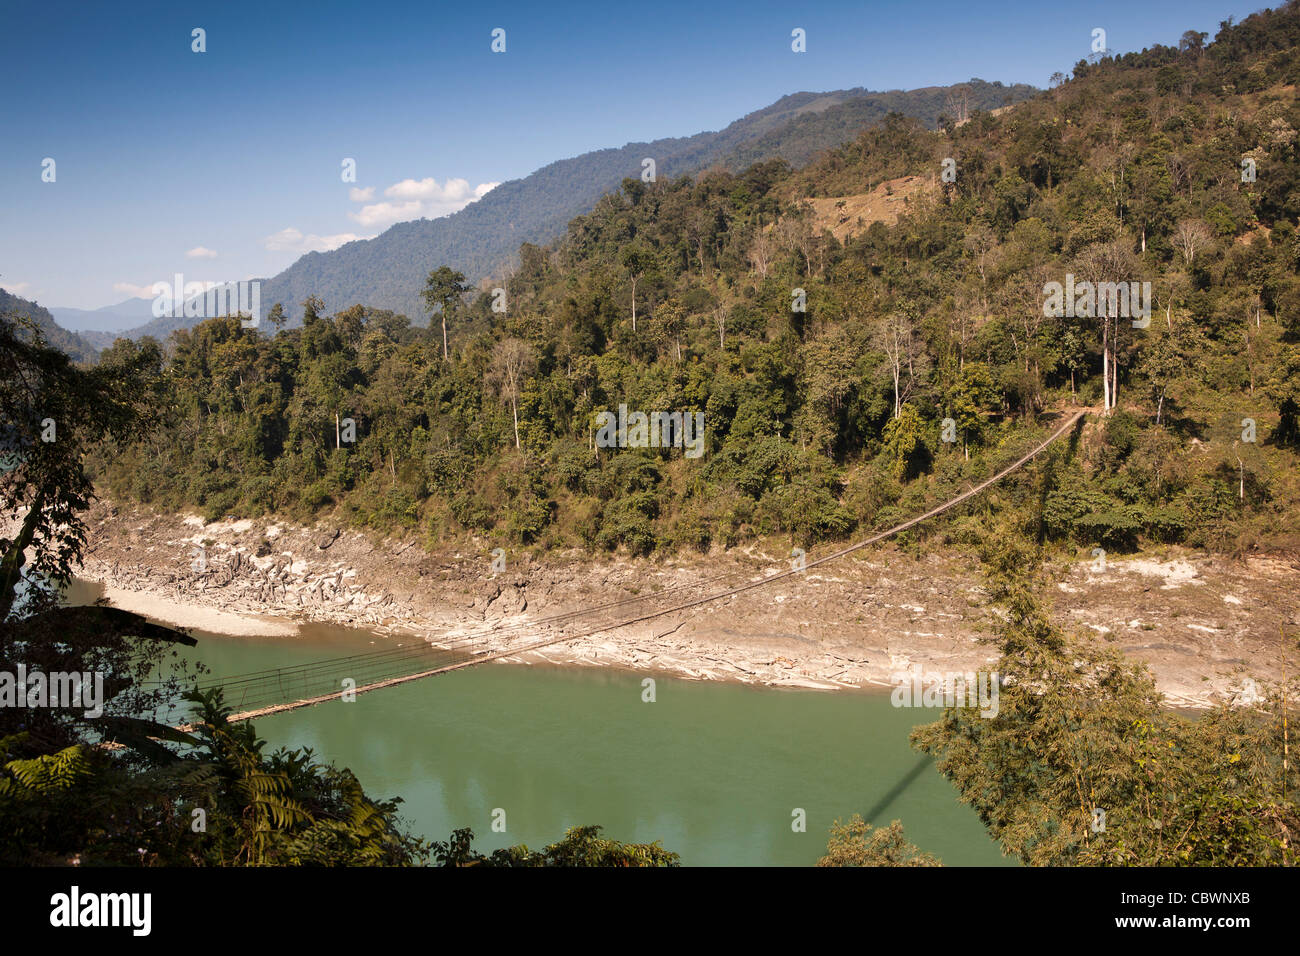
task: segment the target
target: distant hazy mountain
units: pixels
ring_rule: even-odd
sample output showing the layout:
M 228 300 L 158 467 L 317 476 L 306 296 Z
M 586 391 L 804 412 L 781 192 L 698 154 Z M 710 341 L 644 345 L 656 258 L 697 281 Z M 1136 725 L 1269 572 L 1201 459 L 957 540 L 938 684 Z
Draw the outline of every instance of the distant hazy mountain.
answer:
M 429 270 L 445 264 L 464 272 L 471 284 L 496 271 L 514 257 L 523 242 L 546 243 L 563 234 L 570 220 L 589 210 L 600 196 L 618 188 L 625 177 L 640 177 L 643 158 L 654 158 L 658 178 L 693 174 L 716 164 L 739 170 L 757 161 L 779 156 L 800 167 L 822 150 L 838 146 L 893 111 L 912 116 L 934 129 L 947 108 L 952 87 L 933 87 L 909 91 L 874 92 L 862 89 L 792 94 L 717 131 L 595 151 L 547 165 L 524 178 L 503 183 L 482 198 L 450 216 L 397 223 L 374 239 L 351 242 L 331 252 L 306 254 L 278 276 L 262 280 L 261 300 L 264 314 L 276 301 L 284 304 L 292 325 L 300 321 L 300 303 L 310 295 L 320 296 L 331 313 L 357 303 L 404 313 L 421 325 L 426 317 L 418 296 Z M 1026 99 L 1039 91 L 1027 85 L 1007 86 L 975 79 L 964 85 L 969 111 L 993 109 Z M 172 330 L 194 324 L 194 319 L 164 317 L 130 330 L 132 338 L 149 333 L 163 341 Z
M 137 327 L 153 319 L 151 298 L 132 298 L 120 303 L 93 310 L 87 310 L 65 307 L 49 307 L 48 311 L 57 323 L 66 329 L 77 332 L 102 332 L 107 333 L 120 332 Z
M 49 344 L 59 348 L 76 361 L 92 361 L 97 358 L 98 350 L 76 334 L 58 325 L 49 311 L 33 302 L 0 289 L 0 314 L 13 314 L 24 315 L 33 320 Z
M 208 291 L 176 302 L 163 317 L 153 317 L 153 300 L 131 300 L 132 303 L 143 303 L 143 307 L 131 306 L 140 309 L 142 316 L 134 320 L 130 329 L 119 332 L 82 332 L 83 338 L 104 349 L 119 337 L 140 338 L 147 335 L 155 337 L 159 342 L 165 342 L 172 331 L 193 326 L 207 318 L 226 314 L 222 309 L 223 303 L 237 301 L 238 283 L 223 283 Z M 276 300 L 271 300 L 266 297 L 267 280 L 257 280 L 262 282 L 262 292 L 260 298 L 260 318 L 265 318 Z M 188 303 L 198 303 L 196 314 L 202 317 L 190 317 L 185 314 Z M 233 298 L 215 297 L 217 292 L 225 293 Z M 246 292 L 247 300 L 251 306 L 251 292 Z M 285 309 L 288 314 L 293 314 L 293 309 Z
M 82 330 L 75 333 L 81 340 L 99 351 L 109 348 L 119 337 L 135 337 L 134 330 L 114 331 L 104 331 Z

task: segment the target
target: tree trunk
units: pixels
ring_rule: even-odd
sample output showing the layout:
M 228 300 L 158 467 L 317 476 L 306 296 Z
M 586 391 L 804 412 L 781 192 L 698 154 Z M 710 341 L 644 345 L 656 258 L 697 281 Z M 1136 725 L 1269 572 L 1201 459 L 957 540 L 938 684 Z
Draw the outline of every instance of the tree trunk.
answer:
M 1119 333 L 1120 323 L 1117 317 L 1114 324 L 1112 367 L 1112 386 L 1111 393 L 1113 407 L 1118 407 L 1118 393 L 1119 341 L 1120 337 Z
M 1111 357 L 1110 350 L 1109 321 L 1103 318 L 1103 399 L 1104 411 L 1108 414 L 1112 406 L 1110 367 Z
M 1253 358 L 1253 349 L 1249 329 L 1249 319 L 1244 333 L 1245 343 L 1245 351 L 1249 375 L 1249 388 L 1251 396 L 1253 397 L 1255 388 L 1255 368 Z
M 16 599 L 17 586 L 21 578 L 21 570 L 26 561 L 25 550 L 31 544 L 45 506 L 45 491 L 38 491 L 31 507 L 24 521 L 14 540 L 9 543 L 9 552 L 0 555 L 0 621 L 7 617 Z
M 442 334 L 444 349 L 444 360 L 449 362 L 449 356 L 445 311 L 444 308 L 442 315 L 441 325 L 442 329 Z
M 517 399 L 512 395 L 512 414 L 514 427 L 515 445 L 517 450 L 520 449 L 520 443 L 517 412 Z
M 1103 408 L 1104 412 L 1108 412 L 1110 407 L 1109 384 L 1108 351 L 1104 345 L 1103 352 Z

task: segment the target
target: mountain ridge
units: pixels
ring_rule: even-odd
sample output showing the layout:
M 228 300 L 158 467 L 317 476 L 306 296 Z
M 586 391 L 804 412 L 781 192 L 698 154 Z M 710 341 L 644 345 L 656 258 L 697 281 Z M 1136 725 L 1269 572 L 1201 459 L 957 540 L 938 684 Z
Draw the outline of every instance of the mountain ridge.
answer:
M 780 158 L 800 167 L 818 153 L 842 144 L 892 112 L 903 112 L 932 129 L 939 125 L 949 94 L 966 88 L 969 110 L 987 110 L 1021 101 L 1041 91 L 1025 84 L 1006 85 L 974 78 L 967 83 L 910 90 L 869 91 L 862 88 L 823 92 L 799 91 L 745 115 L 719 130 L 608 147 L 553 161 L 522 178 L 504 182 L 478 200 L 446 217 L 398 222 L 370 240 L 355 240 L 331 251 L 306 253 L 283 271 L 261 282 L 264 308 L 283 302 L 292 327 L 300 321 L 298 305 L 310 295 L 320 296 L 329 312 L 359 304 L 406 314 L 419 325 L 426 319 L 418 294 L 429 271 L 443 264 L 463 272 L 472 284 L 508 265 L 524 242 L 543 244 L 563 235 L 572 219 L 590 210 L 600 197 L 641 172 L 642 158 L 655 158 L 657 178 L 695 174 L 716 164 L 735 171 L 763 159 Z M 164 317 L 120 333 L 134 339 L 148 334 L 164 340 L 175 329 L 192 326 L 194 319 Z

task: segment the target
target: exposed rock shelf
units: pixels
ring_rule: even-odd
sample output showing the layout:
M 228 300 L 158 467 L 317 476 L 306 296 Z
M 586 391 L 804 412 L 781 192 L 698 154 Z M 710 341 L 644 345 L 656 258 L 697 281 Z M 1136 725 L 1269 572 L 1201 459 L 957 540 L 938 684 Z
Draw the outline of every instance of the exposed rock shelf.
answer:
M 506 555 L 505 571 L 494 570 L 491 543 L 476 551 L 427 552 L 414 542 L 282 522 L 224 521 L 204 526 L 198 517 L 162 515 L 98 504 L 91 513 L 89 546 L 81 577 L 110 586 L 113 603 L 180 624 L 230 632 L 280 634 L 295 621 L 317 621 L 444 641 L 468 634 L 488 634 L 487 646 L 526 644 L 546 631 L 521 628 L 550 616 L 632 598 L 643 599 L 609 615 L 610 621 L 679 603 L 663 591 L 694 597 L 713 592 L 706 581 L 723 576 L 751 579 L 786 567 L 784 558 L 755 548 L 669 560 L 594 559 L 578 551 L 549 555 L 543 564 L 524 553 Z M 919 559 L 885 548 L 703 606 L 519 655 L 525 661 L 634 668 L 694 678 L 829 689 L 890 685 L 890 675 L 917 665 L 927 671 L 987 670 L 996 659 L 995 648 L 981 641 L 982 596 L 976 571 L 962 555 L 931 550 Z M 1238 696 L 1245 679 L 1272 680 L 1278 676 L 1278 628 L 1295 614 L 1289 599 L 1297 576 L 1286 559 L 1252 558 L 1240 563 L 1183 553 L 1167 559 L 1110 560 L 1101 574 L 1086 560 L 1072 566 L 1058 586 L 1055 614 L 1063 625 L 1088 627 L 1151 666 L 1171 704 L 1196 707 Z M 177 619 L 181 606 L 225 616 L 222 626 Z

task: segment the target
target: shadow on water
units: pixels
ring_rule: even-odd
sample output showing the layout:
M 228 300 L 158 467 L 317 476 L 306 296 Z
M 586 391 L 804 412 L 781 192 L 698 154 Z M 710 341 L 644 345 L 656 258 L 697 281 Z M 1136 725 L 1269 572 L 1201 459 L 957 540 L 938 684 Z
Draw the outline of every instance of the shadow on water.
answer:
M 881 816 L 896 800 L 902 796 L 915 781 L 932 768 L 932 759 L 927 756 L 921 758 L 904 776 L 898 783 L 891 787 L 867 813 L 863 814 L 865 820 L 874 825 L 886 824 L 890 821 L 880 821 Z

